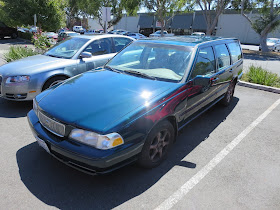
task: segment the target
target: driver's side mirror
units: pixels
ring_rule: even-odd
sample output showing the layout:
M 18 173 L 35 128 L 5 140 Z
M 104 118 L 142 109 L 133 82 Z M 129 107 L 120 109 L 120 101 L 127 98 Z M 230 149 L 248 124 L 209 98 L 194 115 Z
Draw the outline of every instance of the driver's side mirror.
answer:
M 92 56 L 93 55 L 89 52 L 83 52 L 80 54 L 80 58 L 91 58 Z
M 193 79 L 193 85 L 198 85 L 204 87 L 208 87 L 210 84 L 210 79 L 209 77 L 197 76 Z

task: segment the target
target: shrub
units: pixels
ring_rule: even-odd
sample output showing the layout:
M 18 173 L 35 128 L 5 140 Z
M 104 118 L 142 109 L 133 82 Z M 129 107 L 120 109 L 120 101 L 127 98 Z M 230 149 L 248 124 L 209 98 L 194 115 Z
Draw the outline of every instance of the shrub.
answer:
M 19 37 L 27 40 L 31 40 L 33 35 L 34 34 L 27 32 L 25 33 L 18 31 L 18 35 Z
M 242 80 L 247 81 L 253 83 L 269 86 L 278 87 L 280 87 L 280 78 L 278 75 L 278 74 L 267 71 L 260 67 L 250 66 L 248 72 L 244 74 Z
M 18 46 L 11 46 L 8 53 L 4 53 L 4 59 L 6 62 L 10 62 L 23 58 L 34 55 L 39 54 L 37 53 L 31 49 L 26 47 Z
M 39 32 L 34 34 L 32 38 L 32 42 L 34 43 L 35 47 L 43 52 L 47 50 L 51 47 L 51 43 L 50 42 L 46 36 L 42 35 L 42 33 L 40 30 Z

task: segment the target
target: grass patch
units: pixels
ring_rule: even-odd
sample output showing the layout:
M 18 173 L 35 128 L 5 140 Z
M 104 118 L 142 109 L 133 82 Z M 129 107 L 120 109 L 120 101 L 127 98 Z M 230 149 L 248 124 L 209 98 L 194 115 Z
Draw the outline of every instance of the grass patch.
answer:
M 11 46 L 8 53 L 4 53 L 4 59 L 6 62 L 10 62 L 23 58 L 31 56 L 38 54 L 38 53 L 29 48 L 20 46 Z
M 280 88 L 280 78 L 278 75 L 278 74 L 267 71 L 260 67 L 250 66 L 249 69 L 249 71 L 243 75 L 242 80 L 245 81 L 262 85 L 270 86 Z

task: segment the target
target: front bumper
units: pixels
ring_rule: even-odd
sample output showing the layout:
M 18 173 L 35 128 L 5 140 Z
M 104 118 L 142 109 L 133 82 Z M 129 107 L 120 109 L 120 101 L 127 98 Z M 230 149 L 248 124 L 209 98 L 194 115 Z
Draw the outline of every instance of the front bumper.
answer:
M 141 152 L 144 142 L 144 139 L 140 139 L 139 143 L 129 144 L 125 144 L 110 150 L 100 150 L 80 143 L 66 138 L 61 138 L 51 133 L 44 128 L 40 123 L 34 111 L 32 109 L 28 114 L 28 121 L 34 136 L 45 142 L 51 155 L 65 164 L 69 166 L 85 173 L 93 175 L 98 174 L 102 174 L 110 172 L 135 161 L 137 159 L 137 155 Z
M 8 85 L 4 83 L 4 81 L 2 81 L 2 82 L 0 85 L 0 96 L 8 100 L 21 101 L 25 101 L 32 100 L 37 95 L 42 91 L 40 89 L 36 87 L 31 83 L 13 84 Z

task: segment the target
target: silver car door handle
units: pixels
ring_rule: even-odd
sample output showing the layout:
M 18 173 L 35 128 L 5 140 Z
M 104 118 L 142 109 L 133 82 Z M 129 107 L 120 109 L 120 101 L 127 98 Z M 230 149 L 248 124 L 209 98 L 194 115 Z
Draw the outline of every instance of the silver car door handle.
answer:
M 212 83 L 214 83 L 220 79 L 217 77 L 212 79 Z

